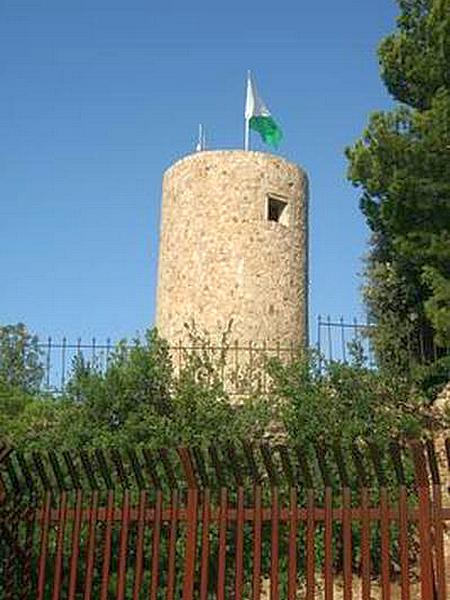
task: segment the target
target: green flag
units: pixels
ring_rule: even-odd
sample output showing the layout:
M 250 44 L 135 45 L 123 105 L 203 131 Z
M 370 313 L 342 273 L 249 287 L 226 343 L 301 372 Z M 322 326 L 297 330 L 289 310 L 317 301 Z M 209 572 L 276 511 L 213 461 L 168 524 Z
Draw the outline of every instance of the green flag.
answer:
M 277 148 L 283 136 L 281 129 L 273 118 L 270 112 L 265 104 L 258 94 L 254 81 L 250 73 L 247 80 L 247 93 L 245 111 L 245 118 L 248 124 L 249 128 L 258 132 L 265 143 Z

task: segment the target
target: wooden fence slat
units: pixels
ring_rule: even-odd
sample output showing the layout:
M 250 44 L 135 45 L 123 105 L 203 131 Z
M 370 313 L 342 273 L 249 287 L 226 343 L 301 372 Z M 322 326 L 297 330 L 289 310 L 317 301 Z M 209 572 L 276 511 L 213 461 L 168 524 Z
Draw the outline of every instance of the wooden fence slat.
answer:
M 397 440 L 392 440 L 389 445 L 389 453 L 394 469 L 398 486 L 398 516 L 399 538 L 400 579 L 401 596 L 401 600 L 409 600 L 410 596 L 409 551 L 409 546 L 408 541 L 409 537 L 408 524 L 409 526 L 408 511 L 408 495 L 404 468 L 402 458 L 402 449 Z
M 279 491 L 277 487 L 272 487 L 271 504 L 271 556 L 270 579 L 270 596 L 271 600 L 279 600 L 279 523 L 280 525 L 279 516 Z
M 66 490 L 66 484 L 64 474 L 61 467 L 57 454 L 55 450 L 48 451 L 48 456 L 53 473 L 58 487 L 60 491 Z
M 297 511 L 297 491 L 296 487 L 290 487 L 290 507 L 289 530 L 288 561 L 288 600 L 295 600 L 296 596 L 297 578 L 297 532 L 298 528 Z
M 70 571 L 69 577 L 68 600 L 75 600 L 77 581 L 79 550 L 81 526 L 82 509 L 83 497 L 83 493 L 81 489 L 77 489 L 76 494 L 76 500 L 75 513 L 73 522 L 71 546 Z
M 211 497 L 209 488 L 205 488 L 203 491 L 202 525 L 201 552 L 200 577 L 200 600 L 208 600 L 209 569 L 210 542 L 209 540 L 210 516 L 211 512 Z
M 325 487 L 325 510 L 324 533 L 324 588 L 325 600 L 333 600 L 333 584 L 332 561 L 333 561 L 332 550 L 333 521 L 332 516 L 332 487 Z
M 446 572 L 444 548 L 444 535 L 443 524 L 441 515 L 442 509 L 442 497 L 440 484 L 437 483 L 432 486 L 433 496 L 433 505 L 432 509 L 433 529 L 434 536 L 433 545 L 435 550 L 436 564 L 436 574 L 437 600 L 446 600 Z
M 60 597 L 62 584 L 63 574 L 64 548 L 64 539 L 66 524 L 67 501 L 68 501 L 67 493 L 64 489 L 60 494 L 58 528 L 57 535 L 56 550 L 54 566 L 54 571 L 52 600 L 58 600 Z
M 49 477 L 45 468 L 44 463 L 42 456 L 42 453 L 34 450 L 31 454 L 33 463 L 40 480 L 42 487 L 47 491 L 52 489 L 52 485 Z
M 381 569 L 382 591 L 382 600 L 390 600 L 390 544 L 389 519 L 388 490 L 383 486 L 380 491 L 381 525 L 380 523 L 381 537 Z
M 85 475 L 88 481 L 90 488 L 94 490 L 98 489 L 98 485 L 97 480 L 95 474 L 95 468 L 93 464 L 92 458 L 90 456 L 87 451 L 82 450 L 80 453 L 81 464 Z
M 143 577 L 144 557 L 144 546 L 145 524 L 145 513 L 147 501 L 147 492 L 141 489 L 139 495 L 138 515 L 137 522 L 136 542 L 134 574 L 133 591 L 133 600 L 139 600 Z
M 45 596 L 46 574 L 46 570 L 48 549 L 50 522 L 50 516 L 52 496 L 50 491 L 47 491 L 45 495 L 43 519 L 41 525 L 40 547 L 39 554 L 38 581 L 37 586 L 37 600 L 43 600 Z
M 438 600 L 445 600 L 446 596 L 446 574 L 444 548 L 444 537 L 443 524 L 441 516 L 442 510 L 442 502 L 441 481 L 435 447 L 433 440 L 426 440 L 426 447 L 432 482 L 432 503 L 433 541 L 435 558 L 436 588 L 437 596 Z
M 93 490 L 91 500 L 87 542 L 86 547 L 86 570 L 83 600 L 91 600 L 95 563 L 96 539 L 96 529 L 99 494 L 98 490 Z
M 359 443 L 353 443 L 351 451 L 354 466 L 356 470 L 360 496 L 361 515 L 360 524 L 361 536 L 360 541 L 361 545 L 360 562 L 361 592 L 362 600 L 370 600 L 370 590 L 371 584 L 370 580 L 371 570 L 370 543 L 370 509 L 369 474 L 367 462 L 363 451 Z
M 343 596 L 344 600 L 352 600 L 352 587 L 353 583 L 352 578 L 352 539 L 351 516 L 351 491 L 349 487 L 344 487 L 342 491 L 342 527 L 343 549 L 343 574 L 344 592 Z
M 23 552 L 17 553 L 17 550 L 20 550 L 18 531 L 19 508 L 16 505 L 10 512 L 12 522 L 8 532 L 8 539 L 10 544 L 2 558 L 2 588 L 4 600 L 15 600 L 18 582 L 18 570 L 15 566 L 18 558 L 23 559 Z
M 219 526 L 218 565 L 217 588 L 217 600 L 225 600 L 225 589 L 226 567 L 226 543 L 227 527 L 228 505 L 228 488 L 222 487 L 220 491 Z
M 29 600 L 31 593 L 32 595 L 33 567 L 33 557 L 35 528 L 35 512 L 32 508 L 25 511 L 24 517 L 25 519 L 24 560 L 20 585 L 20 591 L 19 600 Z
M 174 600 L 175 596 L 176 572 L 175 574 L 176 564 L 176 548 L 178 519 L 178 489 L 172 489 L 171 500 L 171 514 L 169 527 L 168 550 L 167 588 L 166 600 Z
M 261 564 L 262 542 L 262 490 L 261 485 L 258 484 L 254 486 L 254 493 L 253 497 L 254 501 L 253 541 L 253 566 L 252 589 L 252 596 L 253 600 L 260 600 L 261 596 Z
M 159 488 L 156 492 L 153 527 L 152 547 L 151 556 L 151 571 L 150 594 L 150 600 L 157 600 L 159 584 L 159 554 L 161 534 L 162 514 L 162 492 Z
M 235 570 L 235 600 L 241 600 L 242 596 L 244 580 L 243 581 L 244 573 L 244 567 L 243 563 L 244 559 L 244 528 L 245 524 L 244 517 L 244 488 L 239 485 L 237 492 L 237 507 L 236 530 Z
M 410 600 L 409 566 L 408 525 L 408 503 L 407 490 L 405 485 L 401 485 L 399 491 L 399 534 L 400 556 L 401 588 L 401 600 Z
M 123 493 L 121 522 L 117 573 L 117 587 L 116 600 L 124 600 L 126 591 L 127 559 L 130 513 L 130 491 L 126 488 Z
M 428 488 L 420 486 L 418 490 L 419 500 L 419 529 L 420 551 L 420 578 L 422 598 L 432 598 L 434 585 L 433 571 L 431 553 L 432 551 L 431 536 L 430 501 Z
M 143 468 L 136 452 L 132 449 L 128 449 L 127 453 L 130 460 L 132 469 L 138 487 L 140 491 L 145 488 L 145 480 L 143 472 Z
M 62 455 L 68 471 L 73 489 L 80 490 L 82 486 L 81 481 L 77 467 L 76 467 L 71 454 L 69 451 L 63 451 Z
M 194 488 L 189 488 L 187 502 L 187 525 L 186 544 L 184 568 L 183 600 L 192 600 L 194 596 L 196 557 L 197 538 L 198 502 L 198 489 Z
M 101 581 L 100 600 L 108 600 L 108 595 L 109 579 L 111 559 L 112 539 L 114 504 L 114 493 L 111 488 L 108 492 L 106 514 L 106 523 L 104 535 L 103 552 L 102 577 Z
M 144 461 L 145 469 L 149 475 L 153 485 L 154 489 L 161 489 L 162 485 L 156 468 L 156 463 L 155 458 L 152 452 L 149 449 L 145 448 L 142 451 Z
M 370 494 L 367 487 L 363 487 L 361 491 L 361 564 L 361 572 L 362 600 L 371 600 L 371 567 L 370 544 L 370 517 L 369 513 L 370 503 Z
M 261 475 L 258 468 L 255 457 L 253 448 L 251 444 L 245 441 L 243 444 L 244 455 L 246 462 L 248 471 L 253 482 L 254 486 L 261 485 Z
M 170 458 L 168 450 L 165 448 L 161 448 L 159 451 L 159 457 L 164 470 L 167 481 L 169 486 L 171 490 L 175 490 L 178 486 L 178 484 L 175 472 L 174 467 Z M 197 453 L 194 448 L 194 453 L 197 458 Z
M 5 465 L 8 476 L 14 495 L 19 496 L 22 491 L 22 486 L 15 468 L 14 463 L 12 459 L 12 455 L 7 455 L 4 460 Z
M 306 600 L 314 600 L 315 596 L 315 549 L 314 545 L 315 525 L 315 506 L 314 489 L 307 489 L 307 511 L 306 534 Z
M 31 474 L 30 469 L 24 456 L 22 452 L 16 452 L 16 456 L 19 467 L 21 471 L 27 487 L 30 494 L 32 494 L 35 488 L 34 482 Z
M 420 581 L 422 598 L 432 598 L 434 591 L 434 581 L 432 559 L 431 525 L 431 506 L 429 490 L 429 484 L 425 458 L 422 444 L 418 443 L 412 443 L 411 448 L 413 457 L 418 494 L 419 512 L 419 533 L 420 555 L 419 559 L 420 567 Z
M 193 458 L 189 449 L 184 447 L 178 448 L 178 454 L 180 458 L 182 465 L 185 477 L 189 488 L 197 488 L 197 482 L 195 473 L 194 464 Z

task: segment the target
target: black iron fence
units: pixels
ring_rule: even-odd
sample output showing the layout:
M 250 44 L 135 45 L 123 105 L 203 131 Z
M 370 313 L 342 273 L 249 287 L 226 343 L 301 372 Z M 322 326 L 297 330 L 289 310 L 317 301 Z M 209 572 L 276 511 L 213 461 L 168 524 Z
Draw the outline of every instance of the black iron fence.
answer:
M 94 337 L 88 340 L 80 338 L 74 340 L 64 337 L 58 339 L 48 337 L 39 339 L 38 345 L 44 369 L 43 389 L 54 392 L 60 392 L 64 390 L 73 372 L 77 359 L 89 364 L 96 369 L 104 372 L 112 358 L 117 341 L 111 338 L 101 341 Z M 240 380 L 250 377 L 260 387 L 265 388 L 267 376 L 263 365 L 271 358 L 278 357 L 284 360 L 293 358 L 296 352 L 296 347 L 278 344 L 270 345 L 266 343 L 251 343 L 242 345 L 237 339 L 224 346 L 210 345 L 202 348 L 216 364 L 220 364 L 223 378 L 230 382 L 235 390 L 239 390 Z M 310 347 L 317 349 L 325 362 L 330 361 L 352 362 L 351 346 L 357 343 L 364 355 L 370 367 L 376 367 L 368 333 L 372 325 L 355 320 L 348 322 L 342 318 L 334 319 L 319 316 L 317 320 L 317 332 L 316 339 L 310 342 Z M 179 371 L 185 363 L 186 355 L 199 347 L 181 342 L 170 347 L 174 368 Z M 124 349 L 133 347 L 134 342 L 124 343 Z
M 95 336 L 89 340 L 83 340 L 79 338 L 74 342 L 65 337 L 56 340 L 49 335 L 44 342 L 41 338 L 37 345 L 41 355 L 43 362 L 44 375 L 43 380 L 43 385 L 46 390 L 58 392 L 63 391 L 73 372 L 76 360 L 82 359 L 85 364 L 89 364 L 93 367 L 102 371 L 106 369 L 112 356 L 113 351 L 116 343 L 109 338 L 104 342 L 100 344 Z
M 223 345 L 213 345 L 177 343 L 169 348 L 175 372 L 180 372 L 193 350 L 204 353 L 204 357 L 212 363 L 231 393 L 237 393 L 266 390 L 268 381 L 266 365 L 268 360 L 277 357 L 285 361 L 292 359 L 297 352 L 297 348 L 280 344 L 250 343 L 244 345 L 237 340 L 232 340 Z M 81 363 L 102 373 L 106 370 L 117 349 L 118 340 L 108 338 L 102 342 L 94 337 L 88 340 L 80 338 L 74 340 L 64 337 L 59 339 L 38 337 L 37 346 L 43 375 L 42 389 L 56 394 L 64 391 L 74 372 L 75 366 Z M 311 336 L 310 347 L 318 351 L 320 368 L 332 361 L 351 363 L 357 358 L 363 357 L 366 365 L 371 368 L 377 368 L 376 358 L 371 341 L 375 325 L 355 320 L 346 322 L 342 317 L 336 319 L 318 316 L 316 327 L 316 335 Z M 429 363 L 434 354 L 416 340 L 411 340 L 410 348 L 398 348 L 408 354 L 410 366 L 418 363 Z M 121 351 L 129 351 L 139 342 L 135 341 L 121 341 Z M 448 356 L 450 351 L 449 347 L 443 354 Z
M 356 319 L 346 322 L 342 316 L 338 319 L 333 319 L 329 316 L 323 317 L 319 315 L 317 321 L 317 332 L 316 347 L 322 357 L 327 361 L 337 361 L 345 363 L 354 361 L 354 355 L 352 351 L 356 346 L 362 353 L 368 366 L 372 368 L 376 366 L 375 358 L 370 339 L 370 331 L 373 329 L 374 325 L 368 322 L 364 323 L 360 322 Z
M 252 391 L 266 390 L 268 379 L 266 364 L 272 358 L 278 358 L 284 361 L 293 360 L 297 351 L 294 345 L 284 346 L 280 344 L 254 343 L 242 344 L 236 340 L 225 345 L 202 344 L 196 345 L 181 342 L 168 347 L 175 373 L 178 374 L 187 363 L 190 355 L 195 352 L 205 358 L 226 385 L 228 391 L 233 394 L 247 394 Z M 87 343 L 78 338 L 75 343 L 64 337 L 59 341 L 50 337 L 44 342 L 38 342 L 38 346 L 43 362 L 43 390 L 59 393 L 63 392 L 74 373 L 77 363 L 101 372 L 106 370 L 113 357 L 117 343 L 108 338 L 105 343 L 99 343 L 95 337 Z M 137 342 L 121 344 L 121 350 L 127 352 L 136 346 Z M 200 367 L 198 377 L 212 377 L 210 372 L 202 373 Z

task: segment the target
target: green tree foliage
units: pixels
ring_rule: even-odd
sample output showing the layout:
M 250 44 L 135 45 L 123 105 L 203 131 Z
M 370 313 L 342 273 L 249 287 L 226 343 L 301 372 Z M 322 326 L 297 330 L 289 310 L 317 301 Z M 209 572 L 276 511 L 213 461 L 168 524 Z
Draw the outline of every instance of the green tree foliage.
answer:
M 277 361 L 271 363 L 270 370 L 273 381 L 272 395 L 281 408 L 282 419 L 289 438 L 306 447 L 319 444 L 331 445 L 335 442 L 349 446 L 357 440 L 371 440 L 383 444 L 393 438 L 412 438 L 419 435 L 430 422 L 430 416 L 420 395 L 411 391 L 410 383 L 404 378 L 389 376 L 385 373 L 367 368 L 364 358 L 359 354 L 351 365 L 334 362 L 324 364 L 315 352 L 300 354 L 295 360 L 288 364 Z
M 25 449 L 117 447 L 121 448 L 145 446 L 156 448 L 164 446 L 174 447 L 184 444 L 204 444 L 262 436 L 272 415 L 272 411 L 266 398 L 247 397 L 245 401 L 233 402 L 223 385 L 221 359 L 216 359 L 208 352 L 200 349 L 187 352 L 180 370 L 174 370 L 168 344 L 158 336 L 155 330 L 149 330 L 142 341 L 137 340 L 129 346 L 123 342 L 119 343 L 110 358 L 106 371 L 80 357 L 75 360 L 70 380 L 64 394 L 56 397 L 35 390 L 32 395 L 24 388 L 9 386 L 1 399 L 0 436 L 8 439 L 10 443 Z
M 348 175 L 353 184 L 362 189 L 360 205 L 372 234 L 371 248 L 366 267 L 365 301 L 378 326 L 374 331 L 375 348 L 382 366 L 406 370 L 411 354 L 432 361 L 437 344 L 439 357 L 444 355 L 450 343 L 450 108 L 450 0 L 399 0 L 400 12 L 396 31 L 382 42 L 379 52 L 382 77 L 389 91 L 401 104 L 392 111 L 373 114 L 361 139 L 346 151 L 350 163 Z
M 410 106 L 422 110 L 430 108 L 436 94 L 441 88 L 449 89 L 450 83 L 449 56 L 449 0 L 397 0 L 401 11 L 397 21 L 397 31 L 383 40 L 379 49 L 382 77 L 389 91 L 397 100 Z
M 384 440 L 390 436 L 416 435 L 427 423 L 427 415 L 422 397 L 410 390 L 410 383 L 404 378 L 366 368 L 364 358 L 355 350 L 353 365 L 320 362 L 315 353 L 303 353 L 290 364 L 270 360 L 265 377 L 268 388 L 262 390 L 255 386 L 251 371 L 242 373 L 238 383 L 247 385 L 247 394 L 231 397 L 225 374 L 226 351 L 215 356 L 207 344 L 185 352 L 179 368 L 173 368 L 170 347 L 151 329 L 143 339 L 131 345 L 122 342 L 117 345 L 104 369 L 79 357 L 75 360 L 70 380 L 63 395 L 55 396 L 35 390 L 32 394 L 26 387 L 5 387 L 0 399 L 0 435 L 22 449 L 81 448 L 175 447 L 179 445 L 203 445 L 248 439 L 280 439 L 308 444 L 318 441 L 368 439 Z M 261 365 L 253 375 L 261 376 Z
M 24 324 L 20 323 L 14 325 L 0 326 L 0 386 L 7 388 L 19 388 L 25 392 L 33 392 L 39 389 L 43 375 L 43 368 L 41 363 L 37 337 L 30 334 Z

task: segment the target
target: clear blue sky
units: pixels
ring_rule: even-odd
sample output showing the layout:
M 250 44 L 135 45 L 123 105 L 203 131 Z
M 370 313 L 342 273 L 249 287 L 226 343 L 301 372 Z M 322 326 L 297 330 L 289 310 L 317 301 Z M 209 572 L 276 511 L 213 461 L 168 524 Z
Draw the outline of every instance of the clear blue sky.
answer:
M 349 318 L 362 315 L 359 272 L 368 234 L 358 207 L 358 194 L 345 179 L 344 148 L 360 134 L 371 111 L 392 105 L 379 77 L 375 48 L 383 36 L 394 28 L 397 9 L 394 0 L 281 0 L 277 2 L 193 0 L 2 0 L 0 16 L 0 323 L 24 322 L 42 335 L 92 336 L 117 338 L 140 331 L 153 322 L 156 278 L 161 176 L 171 163 L 193 149 L 199 120 L 207 125 L 210 149 L 241 147 L 245 69 L 253 69 L 261 94 L 286 133 L 279 153 L 307 169 L 311 182 L 310 225 L 310 316 L 313 323 L 318 313 Z

